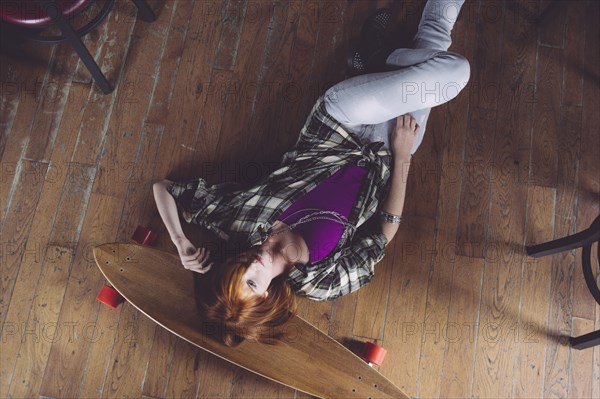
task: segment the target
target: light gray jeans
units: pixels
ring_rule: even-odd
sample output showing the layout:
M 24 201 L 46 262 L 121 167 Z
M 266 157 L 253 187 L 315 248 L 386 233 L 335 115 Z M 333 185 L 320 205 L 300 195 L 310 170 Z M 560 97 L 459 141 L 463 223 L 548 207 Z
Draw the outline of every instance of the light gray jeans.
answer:
M 397 116 L 409 113 L 415 117 L 420 127 L 419 134 L 414 143 L 411 154 L 415 152 L 423 140 L 426 124 L 431 108 L 451 100 L 466 86 L 470 75 L 470 67 L 468 61 L 461 55 L 447 51 L 451 43 L 451 32 L 464 0 L 429 0 L 424 9 L 417 33 L 414 39 L 414 49 L 400 48 L 393 51 L 386 60 L 386 64 L 398 68 L 388 72 L 375 73 L 357 76 L 338 83 L 326 91 L 324 99 L 327 112 L 363 143 L 381 140 L 389 150 L 389 137 L 395 126 Z

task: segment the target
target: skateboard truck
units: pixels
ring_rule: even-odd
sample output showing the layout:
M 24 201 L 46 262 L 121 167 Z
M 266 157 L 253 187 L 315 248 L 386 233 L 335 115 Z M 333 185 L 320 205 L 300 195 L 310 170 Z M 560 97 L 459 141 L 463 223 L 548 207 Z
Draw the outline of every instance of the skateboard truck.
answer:
M 375 365 L 379 366 L 383 363 L 387 350 L 373 343 L 366 342 L 364 346 L 362 358 L 372 367 Z
M 107 284 L 104 285 L 100 292 L 97 296 L 97 300 L 114 309 L 118 307 L 119 304 L 125 301 L 125 299 L 114 288 Z M 140 245 L 151 246 L 157 238 L 157 234 L 148 228 L 144 226 L 139 225 L 134 232 L 131 238 L 131 241 Z

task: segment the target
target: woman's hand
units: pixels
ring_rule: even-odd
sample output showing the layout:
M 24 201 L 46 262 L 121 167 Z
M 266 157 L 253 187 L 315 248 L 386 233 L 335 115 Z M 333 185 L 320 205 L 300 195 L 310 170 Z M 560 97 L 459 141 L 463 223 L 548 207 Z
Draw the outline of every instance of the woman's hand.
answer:
M 405 114 L 398 117 L 396 121 L 396 126 L 391 136 L 391 147 L 394 157 L 402 159 L 410 159 L 410 153 L 420 128 L 413 116 L 409 114 Z
M 207 272 L 212 268 L 213 264 L 209 259 L 210 252 L 204 248 L 197 248 L 185 237 L 181 237 L 174 240 L 173 241 L 178 251 L 182 264 L 186 269 L 203 274 Z

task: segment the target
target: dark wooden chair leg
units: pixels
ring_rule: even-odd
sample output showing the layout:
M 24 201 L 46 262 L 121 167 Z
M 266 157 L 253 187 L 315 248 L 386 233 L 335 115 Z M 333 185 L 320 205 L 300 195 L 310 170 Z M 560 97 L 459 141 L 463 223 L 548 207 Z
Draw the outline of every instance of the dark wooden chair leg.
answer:
M 582 267 L 585 280 L 587 287 L 597 303 L 600 304 L 600 290 L 597 284 L 592 267 L 591 256 L 592 243 L 597 242 L 598 259 L 600 259 L 600 220 L 600 214 L 592 223 L 589 228 L 581 232 L 559 239 L 537 245 L 526 247 L 527 255 L 535 257 L 540 257 L 557 253 L 564 251 L 582 247 Z M 577 337 L 570 337 L 569 340 L 571 346 L 575 349 L 584 349 L 600 345 L 600 330 L 599 330 Z
M 545 243 L 531 246 L 526 246 L 526 251 L 529 256 L 536 257 L 541 257 L 569 250 L 585 246 L 590 245 L 600 239 L 600 216 L 594 220 L 591 226 L 587 229 L 578 233 Z
M 147 22 L 152 22 L 156 20 L 156 16 L 152 9 L 151 8 L 147 3 L 145 0 L 133 0 L 133 1 L 136 6 L 138 10 L 138 16 L 143 20 Z
M 582 254 L 582 270 L 587 287 L 597 303 L 600 304 L 600 290 L 596 282 L 596 277 L 594 276 L 594 272 L 592 268 L 591 255 L 591 245 L 583 247 Z M 599 260 L 600 258 L 600 242 L 597 246 Z
M 599 330 L 577 337 L 570 337 L 569 341 L 572 348 L 580 350 L 589 348 L 595 346 L 600 345 L 600 330 Z

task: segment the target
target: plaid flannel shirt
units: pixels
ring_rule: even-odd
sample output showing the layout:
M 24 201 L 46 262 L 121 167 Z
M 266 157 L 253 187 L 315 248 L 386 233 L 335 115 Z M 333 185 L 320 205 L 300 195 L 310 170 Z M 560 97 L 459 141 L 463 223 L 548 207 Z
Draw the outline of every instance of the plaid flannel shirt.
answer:
M 380 231 L 370 231 L 363 225 L 377 210 L 379 202 L 383 200 L 387 194 L 390 173 L 391 153 L 378 142 L 362 145 L 331 116 L 327 113 L 322 95 L 314 106 L 294 147 L 284 155 L 280 167 L 251 188 L 244 188 L 236 183 L 207 184 L 205 180 L 199 179 L 184 183 L 176 183 L 169 187 L 169 191 L 176 200 L 179 210 L 187 222 L 202 226 L 224 240 L 239 243 L 239 248 L 246 249 L 262 244 L 267 238 L 267 232 L 280 214 L 297 199 L 346 165 L 352 163 L 367 167 L 369 171 L 361 186 L 355 203 L 348 218 L 349 222 L 339 242 L 329 255 L 317 262 L 294 266 L 289 273 L 288 281 L 295 292 L 315 300 L 332 300 L 355 291 L 371 281 L 374 274 L 374 265 L 383 258 L 387 239 Z

